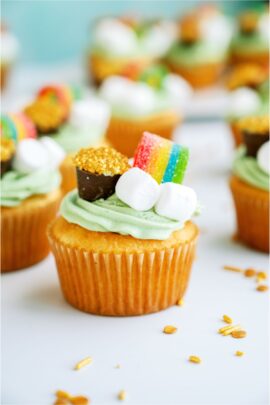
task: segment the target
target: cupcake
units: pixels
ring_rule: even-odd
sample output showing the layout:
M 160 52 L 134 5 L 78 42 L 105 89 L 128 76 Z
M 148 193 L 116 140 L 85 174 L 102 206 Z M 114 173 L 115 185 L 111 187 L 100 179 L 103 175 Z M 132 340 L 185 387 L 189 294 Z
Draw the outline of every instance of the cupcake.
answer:
M 243 13 L 239 17 L 238 24 L 238 28 L 233 36 L 230 48 L 231 59 L 232 63 L 253 63 L 268 67 L 269 63 L 269 11 L 261 12 L 249 10 Z
M 154 65 L 141 72 L 138 76 L 131 79 L 127 77 L 113 76 L 105 80 L 102 84 L 99 90 L 99 96 L 111 105 L 112 115 L 107 132 L 107 138 L 111 145 L 124 154 L 130 157 L 133 155 L 140 138 L 144 130 L 159 134 L 166 138 L 171 138 L 174 129 L 180 124 L 186 105 L 192 94 L 191 88 L 185 80 L 173 74 L 169 74 L 165 66 L 159 65 Z
M 1 196 L 1 272 L 7 272 L 28 267 L 44 259 L 49 254 L 49 246 L 46 234 L 46 229 L 57 213 L 61 197 L 60 184 L 60 175 L 56 169 L 59 163 L 57 155 L 57 146 L 54 150 L 54 143 L 50 138 L 48 142 L 29 138 L 21 141 L 15 145 L 12 139 L 1 137 L 1 178 L 0 182 Z
M 88 65 L 89 75 L 91 79 L 98 84 L 111 75 L 121 75 L 127 71 L 139 71 L 147 66 L 163 57 L 171 45 L 175 37 L 176 31 L 175 25 L 171 22 L 165 20 L 161 21 L 143 21 L 139 19 L 125 17 L 127 18 L 105 18 L 99 21 L 94 28 L 92 44 L 88 52 Z
M 62 86 L 47 86 L 40 90 L 38 96 L 34 102 L 25 108 L 25 113 L 35 123 L 39 136 L 47 135 L 59 144 L 64 152 L 63 160 L 60 167 L 62 179 L 62 190 L 64 194 L 76 187 L 76 177 L 72 160 L 73 155 L 82 147 L 91 146 L 98 146 L 104 142 L 104 137 L 110 116 L 110 110 L 108 105 L 103 101 L 92 95 L 90 96 L 86 95 L 76 99 L 69 88 Z M 65 92 L 60 93 L 64 87 Z M 66 93 L 66 100 L 64 97 Z
M 8 30 L 6 26 L 1 23 L 0 30 L 0 39 L 1 43 L 0 52 L 0 65 L 1 69 L 0 82 L 1 90 L 5 89 L 10 71 L 18 55 L 19 45 L 18 47 L 18 42 L 14 35 Z
M 195 88 L 199 88 L 211 85 L 217 81 L 224 69 L 227 57 L 228 49 L 232 31 L 231 24 L 229 20 L 217 10 L 211 7 L 211 13 L 205 13 L 200 10 L 196 10 L 184 16 L 179 23 L 179 31 L 178 40 L 173 44 L 166 57 L 166 62 L 173 72 L 177 73 L 184 77 Z
M 243 64 L 235 67 L 228 76 L 226 81 L 226 85 L 229 91 L 230 91 L 228 99 L 227 118 L 234 140 L 235 145 L 238 146 L 242 143 L 242 137 L 240 129 L 238 127 L 238 123 L 241 118 L 251 115 L 260 115 L 267 114 L 269 109 L 269 90 L 266 70 L 258 65 L 250 64 Z
M 260 117 L 248 117 L 241 120 L 240 126 L 243 136 L 244 143 L 237 151 L 233 166 L 233 171 L 230 181 L 230 185 L 235 205 L 237 221 L 237 232 L 239 239 L 249 246 L 260 251 L 269 252 L 269 151 L 269 116 Z
M 134 166 L 130 169 L 127 157 L 110 148 L 86 149 L 78 152 L 74 160 L 77 172 L 78 189 L 69 193 L 63 200 L 60 211 L 61 216 L 53 222 L 48 231 L 49 239 L 57 267 L 62 291 L 66 300 L 73 306 L 82 311 L 102 315 L 120 316 L 139 315 L 159 311 L 175 304 L 185 293 L 195 252 L 198 229 L 190 220 L 197 206 L 197 197 L 193 190 L 181 184 L 188 159 L 187 149 L 150 133 L 144 133 L 134 158 Z

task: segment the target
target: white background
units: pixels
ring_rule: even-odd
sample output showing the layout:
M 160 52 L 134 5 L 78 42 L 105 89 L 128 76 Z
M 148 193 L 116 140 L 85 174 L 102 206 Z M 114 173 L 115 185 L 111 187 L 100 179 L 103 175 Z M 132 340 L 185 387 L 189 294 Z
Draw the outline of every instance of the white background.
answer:
M 268 404 L 268 386 L 269 372 L 268 365 L 268 293 L 257 293 L 255 280 L 222 269 L 224 264 L 268 270 L 268 255 L 253 251 L 232 240 L 235 229 L 234 211 L 228 184 L 228 180 L 233 152 L 231 137 L 226 124 L 218 122 L 186 123 L 176 132 L 176 139 L 191 148 L 191 157 L 185 183 L 195 188 L 203 207 L 201 216 L 195 219 L 201 230 L 196 261 L 194 263 L 190 284 L 183 307 L 176 306 L 156 314 L 138 317 L 120 318 L 100 317 L 82 313 L 69 306 L 62 297 L 53 258 L 49 257 L 41 263 L 29 269 L 2 275 L 2 405 L 51 405 L 54 401 L 54 392 L 58 389 L 66 390 L 73 394 L 85 395 L 91 398 L 92 404 L 107 405 L 119 403 L 116 396 L 122 388 L 127 392 L 126 404 L 157 405 L 189 404 L 264 405 Z M 217 334 L 217 329 L 224 325 L 220 318 L 227 313 L 248 332 L 246 339 L 239 340 Z M 74 364 L 86 356 L 93 357 L 93 364 L 79 371 L 73 371 Z M 174 325 L 179 329 L 175 335 L 162 334 L 163 327 L 169 324 Z M 192 354 L 200 356 L 203 363 L 199 365 L 188 363 L 188 357 Z M 13 91 L 3 98 L 7 101 L 17 101 Z M 18 82 L 30 87 L 30 74 L 25 83 L 19 75 Z M 239 358 L 234 355 L 236 350 L 244 351 L 245 355 Z M 118 364 L 122 365 L 119 369 L 114 367 Z

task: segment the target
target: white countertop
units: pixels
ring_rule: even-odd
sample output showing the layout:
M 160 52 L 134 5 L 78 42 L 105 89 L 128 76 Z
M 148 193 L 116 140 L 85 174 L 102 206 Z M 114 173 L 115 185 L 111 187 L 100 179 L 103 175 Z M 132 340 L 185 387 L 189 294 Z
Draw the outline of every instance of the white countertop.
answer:
M 197 255 L 184 307 L 175 306 L 162 312 L 147 316 L 123 318 L 99 317 L 79 312 L 65 302 L 60 292 L 55 265 L 51 256 L 41 263 L 29 269 L 2 275 L 2 366 L 3 372 L 2 405 L 51 405 L 54 401 L 54 392 L 59 388 L 74 394 L 88 395 L 92 404 L 109 405 L 118 403 L 117 394 L 123 388 L 127 393 L 126 404 L 141 405 L 172 405 L 176 404 L 211 405 L 267 405 L 269 372 L 267 361 L 269 357 L 268 312 L 268 293 L 257 293 L 255 280 L 221 269 L 224 264 L 268 270 L 268 255 L 253 251 L 232 240 L 235 227 L 233 206 L 227 183 L 232 155 L 232 145 L 229 132 L 224 123 L 214 122 L 201 124 L 192 123 L 183 125 L 177 133 L 177 140 L 191 147 L 191 157 L 186 183 L 194 187 L 203 206 L 202 215 L 195 219 L 201 229 Z M 245 339 L 235 339 L 217 334 L 217 329 L 225 324 L 220 320 L 224 313 L 243 325 L 248 334 Z M 86 356 L 93 357 L 93 364 L 79 371 L 73 371 L 74 364 Z M 179 331 L 173 335 L 162 334 L 163 327 L 169 324 L 177 326 Z M 203 364 L 198 365 L 189 363 L 187 359 L 192 354 L 200 356 Z M 243 350 L 246 354 L 240 358 L 234 355 L 236 350 Z M 122 366 L 118 369 L 114 367 L 118 364 Z

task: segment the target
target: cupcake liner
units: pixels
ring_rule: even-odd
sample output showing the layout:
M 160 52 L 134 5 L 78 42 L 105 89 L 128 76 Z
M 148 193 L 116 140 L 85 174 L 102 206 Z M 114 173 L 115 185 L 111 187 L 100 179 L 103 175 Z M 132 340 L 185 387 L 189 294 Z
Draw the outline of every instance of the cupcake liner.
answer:
M 107 132 L 107 138 L 111 145 L 119 151 L 129 157 L 133 156 L 139 142 L 144 131 L 148 131 L 159 135 L 170 140 L 172 137 L 173 131 L 177 125 L 181 123 L 181 118 L 174 112 L 169 111 L 162 113 L 157 113 L 156 115 L 137 120 L 125 120 L 114 117 L 111 118 Z
M 230 58 L 231 63 L 233 64 L 254 63 L 258 65 L 258 64 L 264 67 L 268 68 L 269 64 L 269 55 L 268 51 L 260 53 L 238 53 L 235 51 L 233 51 Z
M 139 253 L 105 253 L 88 251 L 63 244 L 49 232 L 49 239 L 56 262 L 61 286 L 65 299 L 73 306 L 82 311 L 99 315 L 122 316 L 140 315 L 159 311 L 175 304 L 184 294 L 188 284 L 191 267 L 195 254 L 195 248 L 198 232 L 194 232 L 192 239 L 178 245 L 179 246 L 158 251 Z
M 7 272 L 28 267 L 44 259 L 49 254 L 49 245 L 46 233 L 48 224 L 54 219 L 57 213 L 61 197 L 61 191 L 57 190 L 45 196 L 36 196 L 24 201 L 20 206 L 11 208 L 1 207 L 1 272 Z
M 269 252 L 269 193 L 263 190 L 257 189 L 243 182 L 234 176 L 232 176 L 230 180 L 230 187 L 232 191 L 236 211 L 238 234 L 238 238 L 251 247 L 260 251 Z
M 230 122 L 230 127 L 231 131 L 234 141 L 235 147 L 236 147 L 240 146 L 243 142 L 242 141 L 242 134 L 236 122 L 232 122 L 231 124 Z
M 115 75 L 123 74 L 130 65 L 134 64 L 138 70 L 143 69 L 151 64 L 152 60 L 147 58 L 143 59 L 135 59 L 135 60 L 123 58 L 105 58 L 101 56 L 97 55 L 90 55 L 88 58 L 88 66 L 89 76 L 96 84 L 100 84 L 103 80 L 110 76 Z
M 178 74 L 187 80 L 195 89 L 205 87 L 213 84 L 217 82 L 221 75 L 224 69 L 225 65 L 223 62 L 219 63 L 211 63 L 204 65 L 187 67 L 178 65 L 174 63 L 168 62 L 169 67 L 174 73 Z

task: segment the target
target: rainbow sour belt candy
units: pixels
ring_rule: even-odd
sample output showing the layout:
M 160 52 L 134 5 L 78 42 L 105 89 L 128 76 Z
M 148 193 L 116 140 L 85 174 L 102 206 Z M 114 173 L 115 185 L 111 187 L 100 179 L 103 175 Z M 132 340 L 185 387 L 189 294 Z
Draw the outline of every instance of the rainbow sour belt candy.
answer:
M 182 182 L 187 165 L 189 156 L 189 152 L 187 148 L 183 147 L 149 132 L 144 132 L 135 154 L 133 167 L 137 167 L 147 172 L 159 183 L 171 182 L 178 183 Z
M 36 138 L 37 135 L 35 127 L 31 120 L 23 113 L 17 113 L 15 114 L 10 114 L 2 115 L 0 121 L 0 133 L 1 137 L 11 139 L 16 143 L 22 139 L 31 138 Z

